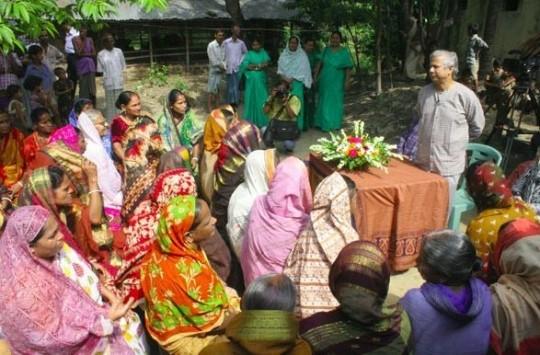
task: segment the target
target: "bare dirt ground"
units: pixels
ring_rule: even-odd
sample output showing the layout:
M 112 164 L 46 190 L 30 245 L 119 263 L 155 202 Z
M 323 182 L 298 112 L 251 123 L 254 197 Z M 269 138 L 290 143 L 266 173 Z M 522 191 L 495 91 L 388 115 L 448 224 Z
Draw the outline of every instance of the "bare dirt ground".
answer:
M 373 79 L 363 77 L 361 82 L 357 80 L 345 97 L 345 127 L 355 120 L 360 119 L 365 121 L 367 131 L 374 135 L 381 135 L 394 144 L 410 124 L 417 93 L 424 83 L 421 79 L 413 82 L 394 80 L 390 89 L 389 80 L 385 78 L 386 87 L 383 94 L 379 96 L 374 95 Z M 180 79 L 187 85 L 193 108 L 197 114 L 203 116 L 207 114 L 206 103 L 207 72 L 205 66 L 194 66 L 190 72 L 185 71 L 181 66 L 169 66 L 168 84 L 161 87 L 149 87 L 142 84 L 150 68 L 146 65 L 128 65 L 125 89 L 137 91 L 141 96 L 143 110 L 149 112 L 153 117 L 157 117 L 163 108 L 162 103 L 169 90 L 177 85 Z M 420 286 L 423 280 L 415 267 L 406 272 L 391 277 L 390 293 L 397 297 L 403 296 L 407 290 Z M 309 154 L 309 146 L 315 143 L 317 139 L 326 134 L 318 130 L 313 129 L 303 133 L 297 144 L 294 154 L 302 159 L 307 159 Z M 511 168 L 524 158 L 524 148 L 518 145 L 512 155 L 509 166 Z M 490 111 L 486 116 L 487 121 L 483 136 L 480 141 L 484 140 L 491 130 L 494 119 L 494 112 Z M 101 78 L 98 78 L 98 108 L 103 109 L 104 99 L 104 94 L 101 83 Z M 504 141 L 500 140 L 491 143 L 501 151 L 504 151 Z M 275 75 L 270 74 L 269 83 L 275 82 Z M 243 106 L 240 106 L 240 114 Z

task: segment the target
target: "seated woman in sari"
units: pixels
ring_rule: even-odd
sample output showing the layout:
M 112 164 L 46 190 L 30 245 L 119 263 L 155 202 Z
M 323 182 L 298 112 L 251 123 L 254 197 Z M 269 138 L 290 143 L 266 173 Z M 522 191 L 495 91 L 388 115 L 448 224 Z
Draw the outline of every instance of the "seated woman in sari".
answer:
M 218 161 L 216 162 L 215 169 L 216 178 L 212 200 L 212 214 L 217 220 L 216 227 L 222 236 L 229 242 L 226 228 L 228 215 L 227 215 L 230 198 L 234 191 L 243 180 L 243 172 L 246 158 L 250 152 L 263 148 L 261 136 L 258 128 L 254 125 L 244 120 L 238 119 L 231 122 L 223 140 L 218 155 Z
M 488 287 L 480 280 L 471 275 L 480 270 L 481 263 L 476 254 L 475 248 L 467 236 L 448 230 L 430 233 L 425 237 L 420 254 L 418 270 L 426 282 L 419 288 L 409 290 L 400 302 L 411 319 L 413 334 L 414 354 L 456 354 L 485 355 L 488 349 L 491 324 L 491 296 Z
M 211 216 L 207 204 L 202 200 L 198 200 L 194 193 L 179 195 L 169 200 L 161 209 L 157 229 L 157 239 L 151 251 L 145 258 L 141 268 L 141 282 L 146 301 L 146 309 L 147 329 L 154 339 L 170 354 L 196 355 L 208 345 L 221 338 L 215 331 L 231 313 L 237 313 L 240 301 L 233 291 L 229 296 L 223 282 L 211 267 L 204 252 L 199 245 L 199 241 L 215 233 L 215 220 Z
M 188 102 L 187 96 L 178 89 L 172 89 L 169 94 L 164 105 L 163 113 L 157 120 L 165 151 L 169 151 L 178 146 L 182 146 L 188 149 L 193 158 L 192 165 L 196 166 L 201 153 L 201 139 L 203 132 L 205 122 L 195 115 Z
M 466 234 L 470 237 L 475 247 L 478 254 L 482 259 L 484 271 L 486 269 L 489 256 L 489 252 L 497 240 L 498 231 L 502 225 L 516 218 L 526 218 L 531 220 L 535 219 L 536 213 L 533 207 L 519 199 L 513 197 L 510 189 L 507 185 L 502 172 L 499 167 L 491 162 L 480 162 L 470 166 L 467 172 L 467 188 L 477 207 L 478 215 L 469 223 Z
M 100 286 L 99 279 L 90 266 L 76 251 L 63 241 L 63 236 L 55 216 L 45 208 L 37 206 L 26 206 L 16 210 L 9 221 L 6 230 L 0 239 L 0 284 L 7 285 L 0 294 L 0 308 L 2 312 L 0 319 L 0 326 L 3 336 L 7 339 L 15 353 L 66 354 L 143 354 L 147 353 L 146 345 L 139 317 L 129 310 L 134 301 L 124 304 L 110 291 Z M 109 300 L 109 304 L 104 303 L 104 297 Z
M 12 120 L 10 116 L 7 112 L 0 110 L 0 183 L 5 187 L 16 193 L 22 188 L 22 183 L 19 181 L 22 179 L 25 167 L 24 154 L 23 156 L 24 134 L 14 127 L 12 127 Z
M 246 78 L 245 82 L 244 101 L 244 109 L 243 116 L 248 120 L 260 128 L 264 127 L 268 125 L 268 119 L 262 108 L 268 96 L 267 83 L 267 76 L 265 69 L 269 65 L 271 58 L 262 46 L 261 40 L 257 38 L 252 40 L 251 49 L 245 55 L 239 68 L 238 75 L 240 79 L 244 74 Z
M 92 265 L 100 270 L 107 281 L 112 284 L 117 268 L 123 263 L 119 255 L 122 241 L 114 240 L 113 235 L 108 228 L 106 219 L 103 215 L 103 202 L 97 182 L 97 174 L 95 164 L 85 160 L 82 164 L 82 169 L 87 180 L 88 191 L 87 195 L 78 195 L 72 196 L 75 191 L 66 172 L 57 166 L 53 165 L 46 168 L 35 169 L 25 181 L 24 186 L 18 201 L 20 206 L 36 205 L 44 207 L 55 217 L 65 241 L 70 247 L 81 253 Z
M 227 233 L 235 255 L 240 258 L 243 239 L 252 205 L 256 197 L 267 193 L 269 183 L 273 178 L 278 159 L 275 148 L 266 150 L 257 150 L 250 153 L 246 160 L 244 172 L 244 180 L 234 191 L 229 201 L 228 212 Z
M 282 273 L 287 257 L 294 247 L 299 236 L 309 222 L 309 216 L 312 206 L 312 198 L 307 169 L 304 163 L 296 157 L 289 157 L 278 165 L 273 179 L 266 194 L 256 198 L 252 206 L 241 252 L 241 263 L 244 276 L 244 282 L 247 286 L 257 277 L 271 272 Z
M 81 133 L 85 140 L 86 146 L 83 156 L 96 165 L 98 181 L 98 185 L 102 193 L 103 199 L 104 211 L 109 220 L 109 226 L 111 230 L 118 231 L 121 229 L 121 222 L 120 213 L 123 201 L 122 186 L 122 179 L 113 162 L 106 150 L 103 144 L 102 138 L 107 132 L 107 123 L 101 112 L 93 109 L 80 114 L 78 121 Z
M 291 94 L 297 97 L 301 103 L 301 109 L 296 119 L 299 129 L 303 130 L 307 130 L 308 126 L 307 120 L 304 120 L 304 87 L 309 90 L 311 87 L 313 82 L 312 77 L 312 72 L 309 59 L 302 47 L 298 36 L 291 36 L 287 45 L 279 57 L 277 74 L 281 76 L 281 79 L 287 81 L 291 88 Z
M 360 239 L 352 221 L 352 212 L 357 200 L 356 186 L 352 180 L 335 172 L 326 178 L 318 185 L 314 195 L 313 207 L 310 214 L 310 222 L 300 235 L 292 251 L 288 257 L 283 272 L 290 277 L 297 289 L 296 314 L 299 318 L 305 318 L 315 313 L 334 309 L 339 305 L 328 286 L 328 275 L 332 264 L 341 250 L 348 244 Z
M 490 342 L 491 353 L 500 354 L 514 354 L 529 355 L 538 354 L 540 339 L 540 285 L 539 281 L 540 273 L 540 259 L 538 255 L 540 248 L 540 225 L 527 219 L 517 219 L 502 227 L 491 258 L 491 262 L 499 277 L 497 282 L 491 285 L 491 291 L 493 302 L 492 316 L 493 320 Z
M 411 335 L 411 325 L 406 312 L 402 310 L 401 305 L 391 303 L 387 300 L 390 277 L 390 269 L 383 253 L 376 245 L 366 241 L 355 241 L 344 247 L 332 265 L 329 276 L 329 287 L 341 306 L 332 311 L 317 313 L 308 318 L 304 319 L 300 322 L 300 334 L 311 346 L 314 354 L 406 354 L 410 352 L 408 345 Z
M 31 117 L 33 133 L 28 136 L 24 139 L 24 145 L 23 149 L 25 162 L 28 165 L 34 160 L 37 152 L 48 144 L 49 138 L 56 127 L 48 110 L 42 106 L 32 110 L 30 117 Z
M 236 111 L 231 105 L 225 105 L 217 109 L 213 110 L 207 118 L 205 125 L 203 136 L 203 152 L 200 165 L 200 176 L 201 196 L 207 203 L 211 203 L 214 191 L 215 177 L 215 165 L 218 160 L 218 153 L 222 144 L 223 139 L 231 123 L 235 122 L 239 119 Z
M 225 333 L 228 341 L 211 344 L 199 354 L 204 355 L 218 354 L 223 355 L 246 354 L 272 354 L 307 355 L 312 353 L 308 344 L 298 336 L 298 323 L 293 314 L 295 303 L 295 288 L 290 279 L 285 274 L 268 274 L 259 277 L 250 284 L 243 296 L 241 304 L 242 312 L 235 316 L 225 328 Z

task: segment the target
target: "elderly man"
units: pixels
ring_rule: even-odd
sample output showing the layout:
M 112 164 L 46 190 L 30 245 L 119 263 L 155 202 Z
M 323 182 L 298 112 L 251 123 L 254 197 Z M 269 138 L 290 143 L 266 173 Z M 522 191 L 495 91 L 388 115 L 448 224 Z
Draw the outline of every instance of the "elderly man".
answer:
M 419 117 L 418 146 L 415 161 L 422 168 L 439 174 L 447 180 L 449 185 L 449 208 L 452 204 L 452 200 L 460 177 L 465 168 L 466 162 L 466 148 L 470 138 L 476 138 L 480 136 L 484 127 L 485 119 L 481 104 L 473 91 L 454 80 L 458 70 L 458 59 L 456 53 L 443 50 L 435 50 L 430 57 L 430 67 L 429 72 L 432 83 L 422 88 L 418 95 L 417 105 L 416 109 Z

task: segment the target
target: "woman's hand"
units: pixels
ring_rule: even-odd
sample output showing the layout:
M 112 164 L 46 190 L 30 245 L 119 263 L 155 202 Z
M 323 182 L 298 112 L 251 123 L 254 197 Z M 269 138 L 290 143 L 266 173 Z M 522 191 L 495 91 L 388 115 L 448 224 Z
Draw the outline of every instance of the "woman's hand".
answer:
M 95 164 L 88 160 L 84 159 L 82 165 L 82 169 L 86 175 L 89 183 L 90 185 L 93 181 L 97 183 L 97 169 Z
M 110 305 L 108 316 L 112 321 L 116 321 L 126 315 L 127 312 L 131 309 L 133 305 L 135 300 L 132 298 L 129 299 L 127 303 L 124 304 L 120 298 L 116 296 L 113 292 L 106 288 L 100 285 L 100 291 L 103 297 L 109 301 Z

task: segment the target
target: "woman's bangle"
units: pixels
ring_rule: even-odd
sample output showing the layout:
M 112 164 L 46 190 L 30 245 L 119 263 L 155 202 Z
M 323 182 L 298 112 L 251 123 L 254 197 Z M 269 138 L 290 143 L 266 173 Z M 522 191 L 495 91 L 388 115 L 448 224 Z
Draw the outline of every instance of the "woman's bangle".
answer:
M 199 158 L 197 157 L 193 157 L 192 160 L 199 161 Z
M 7 201 L 11 204 L 13 204 L 13 202 L 10 198 L 6 197 L 2 197 L 1 200 L 2 201 Z
M 88 196 L 89 195 L 93 193 L 97 192 L 101 193 L 102 191 L 99 189 L 94 189 L 96 190 L 92 190 L 88 192 Z

